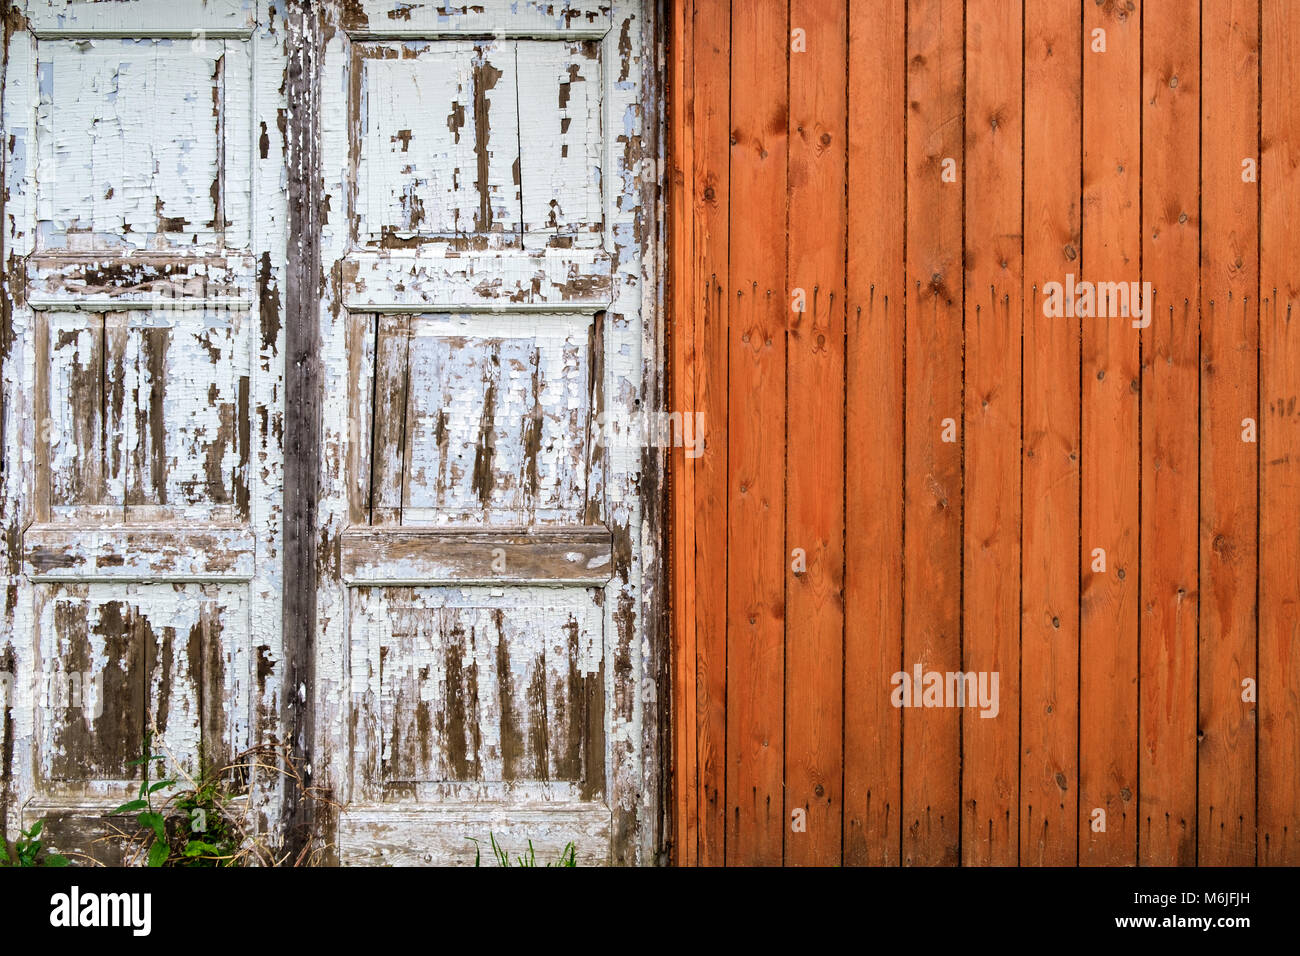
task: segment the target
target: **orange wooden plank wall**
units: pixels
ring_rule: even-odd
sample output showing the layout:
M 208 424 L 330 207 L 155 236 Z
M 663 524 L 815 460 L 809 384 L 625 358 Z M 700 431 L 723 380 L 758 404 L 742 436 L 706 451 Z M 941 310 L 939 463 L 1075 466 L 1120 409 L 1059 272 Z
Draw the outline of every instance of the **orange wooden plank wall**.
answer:
M 682 0 L 673 5 L 670 84 L 671 377 L 673 410 L 704 413 L 704 454 L 673 451 L 674 850 L 682 865 L 1300 865 L 1300 316 L 1300 261 L 1288 244 L 1300 217 L 1300 3 L 1275 0 Z M 963 706 L 933 706 L 919 685 L 912 706 L 898 706 L 899 674 L 916 670 L 975 691 Z M 1127 314 L 1112 283 L 1143 291 Z

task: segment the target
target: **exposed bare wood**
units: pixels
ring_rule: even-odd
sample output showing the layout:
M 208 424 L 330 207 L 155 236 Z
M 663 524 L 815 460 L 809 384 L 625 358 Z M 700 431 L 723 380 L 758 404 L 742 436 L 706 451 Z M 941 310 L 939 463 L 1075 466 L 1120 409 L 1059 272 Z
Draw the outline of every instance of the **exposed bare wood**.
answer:
M 317 568 L 326 557 L 317 553 L 320 542 L 317 525 L 324 376 L 319 318 L 320 206 L 317 185 L 321 176 L 317 118 L 320 62 L 318 9 L 307 0 L 289 0 L 286 9 L 289 37 L 285 73 L 286 96 L 290 105 L 286 152 L 288 171 L 288 248 L 295 251 L 285 275 L 285 412 L 284 515 L 283 668 L 288 692 L 281 717 L 290 750 L 304 774 L 285 781 L 284 822 L 290 852 L 297 852 L 313 838 L 314 803 L 306 798 L 315 776 Z
M 453 531 L 441 529 L 404 529 L 396 532 L 353 527 L 342 534 L 341 574 L 348 582 L 394 585 L 440 582 L 466 584 L 498 582 L 603 585 L 611 578 L 613 567 L 612 538 L 604 529 L 557 529 L 552 531 L 510 534 Z
M 498 805 L 485 804 L 472 808 L 427 808 L 394 810 L 388 807 L 358 808 L 347 814 L 339 832 L 340 856 L 350 864 L 368 866 L 420 866 L 440 862 L 445 865 L 474 866 L 477 855 L 481 866 L 495 866 L 488 832 L 516 865 L 518 856 L 527 856 L 529 840 L 538 865 L 558 860 L 568 843 L 573 842 L 578 866 L 602 865 L 609 861 L 610 817 L 603 808 L 561 810 L 545 806 L 530 808 L 513 803 Z
M 92 528 L 61 524 L 30 526 L 23 535 L 25 574 L 49 580 L 173 580 L 252 579 L 254 569 L 255 541 L 252 532 L 245 526 L 220 527 Z

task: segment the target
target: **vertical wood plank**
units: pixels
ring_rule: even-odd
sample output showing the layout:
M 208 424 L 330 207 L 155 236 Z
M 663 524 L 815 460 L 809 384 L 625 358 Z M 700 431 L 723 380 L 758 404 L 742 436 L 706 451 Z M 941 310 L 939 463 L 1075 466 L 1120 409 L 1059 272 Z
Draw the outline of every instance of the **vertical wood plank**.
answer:
M 966 8 L 965 245 L 964 507 L 963 550 L 963 673 L 976 673 L 977 686 L 988 692 L 962 708 L 962 796 L 962 862 L 971 865 L 1014 865 L 1018 862 L 1019 810 L 1020 509 L 1022 218 L 1022 12 L 1019 0 L 972 0 Z
M 1297 666 L 1300 493 L 1299 347 L 1288 329 L 1297 287 L 1285 245 L 1296 213 L 1294 74 L 1300 22 L 1284 4 L 1210 0 L 1145 9 L 1133 2 L 1034 4 L 996 0 L 847 0 L 847 19 L 823 49 L 821 30 L 838 9 L 797 0 L 758 8 L 758 31 L 713 3 L 692 13 L 694 389 L 721 439 L 695 467 L 695 653 L 697 859 L 749 863 L 834 861 L 815 810 L 837 796 L 820 770 L 837 721 L 843 735 L 843 807 L 835 810 L 844 863 L 1227 864 L 1296 862 L 1300 670 Z M 890 675 L 921 670 L 999 673 L 999 715 L 887 704 Z M 843 422 L 843 698 L 827 701 L 828 675 L 840 665 L 825 623 L 840 614 L 819 561 L 829 548 L 800 540 L 836 521 L 831 430 Z M 829 386 L 833 361 L 800 333 L 822 330 L 827 252 L 839 215 L 848 237 L 843 285 L 844 395 Z M 840 146 L 815 140 L 839 108 L 847 117 L 845 208 L 830 201 L 825 159 Z M 1136 329 L 1100 283 L 1153 286 Z M 705 160 L 705 122 L 730 139 L 729 171 Z M 1260 148 L 1263 197 L 1240 173 Z M 1047 283 L 1062 283 L 1065 314 L 1046 314 Z M 1259 680 L 1258 722 L 1241 690 L 1246 677 Z M 1241 439 L 1245 418 L 1259 419 L 1261 448 Z M 791 832 L 789 810 L 808 811 L 808 832 Z M 804 289 L 810 313 L 789 313 L 793 289 Z M 793 549 L 804 548 L 809 571 L 792 569 Z M 957 182 L 942 182 L 943 159 L 954 159 Z M 943 442 L 943 419 L 956 419 L 956 442 Z M 725 535 L 704 534 L 707 521 L 726 520 Z M 796 27 L 808 53 L 788 52 Z M 767 340 L 783 319 L 789 338 Z M 727 476 L 710 491 L 709 467 Z
M 784 2 L 761 0 L 747 6 L 747 20 L 732 27 L 730 184 L 732 211 L 743 217 L 730 235 L 728 342 L 730 366 L 728 385 L 728 477 L 727 796 L 726 860 L 751 864 L 780 864 L 783 853 L 785 582 L 786 333 L 789 302 L 786 297 L 786 218 L 789 26 Z
M 1199 150 L 1200 120 L 1199 3 L 1159 3 L 1145 8 L 1143 24 L 1143 142 L 1152 144 L 1142 157 L 1143 280 L 1152 284 L 1151 324 L 1142 330 L 1141 622 L 1140 643 L 1139 862 L 1144 865 L 1194 865 L 1196 846 L 1196 702 L 1198 606 L 1199 344 Z
M 889 678 L 902 667 L 903 495 L 904 239 L 906 207 L 905 123 L 906 71 L 905 0 L 850 0 L 848 30 L 848 225 L 846 345 L 846 508 L 845 565 L 844 864 L 849 865 L 899 865 L 901 844 L 901 710 L 892 705 Z
M 847 7 L 844 0 L 790 0 L 791 37 L 803 37 L 806 51 L 792 49 L 790 63 L 789 196 L 789 285 L 794 298 L 803 290 L 805 308 L 789 312 L 787 414 L 798 427 L 789 428 L 786 510 L 786 554 L 787 620 L 797 624 L 787 629 L 786 675 L 785 820 L 798 808 L 806 811 L 806 833 L 785 826 L 787 864 L 838 865 L 842 854 L 844 553 L 844 331 L 847 155 L 846 134 Z
M 1080 213 L 1082 74 L 1081 2 L 1025 5 L 1024 273 L 1025 283 L 1023 358 L 1023 535 L 1022 539 L 1020 865 L 1075 865 L 1078 846 L 1078 785 L 1079 567 L 1072 558 L 1079 539 L 1080 366 L 1078 318 L 1043 316 L 1044 287 L 1075 269 L 1082 243 Z
M 1255 859 L 1256 705 L 1242 700 L 1242 681 L 1256 674 L 1256 602 L 1258 510 L 1257 444 L 1243 441 L 1243 418 L 1258 420 L 1259 217 L 1257 181 L 1245 181 L 1243 160 L 1257 161 L 1259 109 L 1258 5 L 1230 0 L 1205 0 L 1201 36 L 1202 114 L 1201 149 L 1201 309 L 1200 549 L 1197 861 L 1204 866 L 1254 865 Z
M 906 246 L 907 289 L 913 293 L 906 314 L 906 410 L 904 670 L 946 673 L 961 670 L 962 511 L 962 322 L 963 4 L 952 0 L 910 0 L 908 7 L 908 226 Z M 923 865 L 959 863 L 960 719 L 955 709 L 911 707 L 903 718 L 904 862 Z M 942 181 L 946 159 L 955 163 L 955 182 Z M 913 696 L 919 700 L 921 687 L 913 687 Z M 945 419 L 951 440 L 944 441 Z
M 1300 214 L 1300 63 L 1300 6 L 1283 0 L 1264 0 L 1262 11 L 1261 194 L 1260 282 L 1263 300 L 1260 322 L 1260 504 L 1258 806 L 1258 862 L 1262 865 L 1300 865 L 1300 759 L 1300 661 L 1295 650 L 1300 644 L 1300 497 L 1300 323 L 1296 322 L 1300 283 L 1291 237 Z
M 693 67 L 697 81 L 694 102 L 696 164 L 693 183 L 695 211 L 695 284 L 690 291 L 697 308 L 695 343 L 699 352 L 695 407 L 705 415 L 705 453 L 696 461 L 696 499 L 699 512 L 696 549 L 698 674 L 697 683 L 700 863 L 720 866 L 725 860 L 728 754 L 728 722 L 729 468 L 729 308 L 730 304 L 729 249 L 731 126 L 730 61 L 732 55 L 730 5 L 714 0 L 697 4 L 693 32 Z
M 695 150 L 693 44 L 695 2 L 687 0 L 672 7 L 669 42 L 671 79 L 668 88 L 669 227 L 670 361 L 670 409 L 687 414 L 696 410 L 697 356 L 703 358 L 695 348 L 696 300 L 699 278 L 694 268 Z M 704 723 L 697 720 L 696 561 L 696 468 L 682 446 L 670 450 L 671 520 L 668 531 L 671 543 L 673 689 L 672 729 L 673 737 L 672 863 L 683 866 L 697 866 L 699 826 L 697 740 Z
M 305 768 L 301 777 L 285 781 L 283 815 L 289 851 L 298 853 L 307 845 L 315 825 L 313 802 L 305 798 L 315 781 L 315 714 L 318 515 L 323 388 L 320 309 L 321 269 L 321 209 L 315 186 L 322 181 L 318 125 L 318 48 L 321 41 L 319 11 L 297 0 L 287 6 L 288 34 L 285 95 L 294 108 L 290 111 L 287 149 L 288 191 L 287 249 L 293 250 L 292 264 L 285 273 L 285 393 L 284 502 L 283 687 L 300 689 L 285 695 L 281 718 L 284 738 L 298 766 Z
M 1139 332 L 1122 320 L 1081 317 L 1081 546 L 1079 707 L 1080 741 L 1080 865 L 1132 864 L 1136 858 L 1139 533 Z M 1113 283 L 1140 280 L 1141 34 L 1141 1 L 1084 6 L 1083 67 L 1083 259 L 1072 275 Z M 1104 30 L 1105 52 L 1093 51 L 1097 30 Z

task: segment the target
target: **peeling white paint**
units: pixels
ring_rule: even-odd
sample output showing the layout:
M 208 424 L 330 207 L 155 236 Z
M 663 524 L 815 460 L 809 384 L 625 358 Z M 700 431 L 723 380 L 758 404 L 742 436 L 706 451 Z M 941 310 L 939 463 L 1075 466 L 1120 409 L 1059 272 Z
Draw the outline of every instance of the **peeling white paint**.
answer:
M 201 750 L 227 756 L 279 733 L 281 438 L 284 346 L 278 311 L 285 261 L 283 22 L 258 21 L 253 0 L 124 0 L 115 3 L 33 0 L 24 5 L 28 22 L 10 36 L 3 90 L 5 142 L 4 293 L 12 344 L 3 364 L 5 468 L 0 514 L 8 539 L 8 594 L 0 641 L 0 661 L 12 660 L 18 689 L 11 714 L 14 749 L 3 824 L 12 829 L 56 807 L 92 829 L 131 787 L 120 757 L 137 755 L 151 721 L 187 771 L 197 771 Z M 61 674 L 91 672 L 90 709 L 58 707 Z M 279 777 L 254 771 L 253 800 L 273 826 L 279 803 Z
M 72 645 L 85 638 L 86 670 L 130 671 L 113 633 L 122 615 L 150 639 L 154 663 L 135 671 L 148 715 L 168 709 L 166 741 L 187 762 L 215 735 L 228 752 L 280 737 L 285 693 L 317 703 L 317 780 L 347 806 L 338 823 L 342 861 L 465 862 L 466 836 L 492 831 L 555 848 L 574 838 L 584 862 L 652 863 L 654 779 L 641 677 L 655 664 L 646 634 L 655 596 L 642 580 L 659 556 L 644 504 L 642 448 L 595 441 L 597 419 L 631 420 L 650 403 L 658 352 L 653 217 L 643 159 L 646 78 L 654 66 L 639 2 L 485 0 L 463 7 L 375 0 L 323 5 L 320 121 L 323 415 L 315 688 L 283 686 L 281 566 L 287 232 L 285 133 L 299 117 L 284 97 L 287 29 L 282 13 L 249 0 L 34 0 L 9 44 L 3 103 L 5 181 L 3 282 L 12 345 L 3 366 L 5 468 L 0 516 L 11 543 L 0 657 L 15 668 L 9 826 L 61 805 L 92 819 L 130 786 L 101 766 L 72 773 L 70 759 L 128 705 L 108 681 L 88 696 L 101 713 L 83 727 L 40 698 L 42 684 L 83 668 Z M 386 446 L 397 482 L 372 487 L 371 427 L 400 421 L 399 443 Z M 255 773 L 253 801 L 275 827 L 281 780 Z M 191 634 L 211 635 L 212 659 L 195 674 Z M 378 404 L 377 381 L 403 379 L 399 400 Z M 443 722 L 410 737 L 423 705 Z M 442 543 L 419 532 L 479 536 Z M 491 565 L 500 544 L 506 571 Z
M 561 540 L 567 529 L 609 528 L 613 555 L 560 546 L 561 561 L 613 574 L 601 588 L 578 587 L 564 576 L 538 588 L 535 563 L 509 587 L 456 587 L 414 574 L 488 577 L 486 558 L 453 563 L 419 550 L 435 543 L 402 539 L 402 572 L 353 568 L 355 575 L 381 574 L 395 583 L 370 587 L 326 575 L 318 591 L 317 700 L 353 702 L 326 709 L 317 740 L 329 750 L 329 776 L 344 807 L 339 827 L 342 860 L 423 863 L 464 859 L 458 827 L 476 819 L 498 828 L 526 819 L 536 799 L 581 841 L 601 834 L 597 859 L 651 863 L 652 820 L 641 821 L 643 716 L 640 700 L 643 555 L 639 448 L 596 448 L 593 421 L 602 411 L 629 418 L 648 399 L 643 349 L 643 280 L 640 161 L 641 31 L 636 2 L 556 12 L 550 5 L 491 1 L 447 14 L 417 3 L 393 17 L 384 5 L 361 2 L 363 17 L 341 22 L 365 36 L 363 44 L 335 31 L 325 53 L 321 137 L 329 215 L 322 237 L 323 267 L 338 278 L 322 306 L 326 448 L 319 515 L 324 535 L 347 543 L 350 526 L 475 530 L 544 528 Z M 599 771 L 578 786 L 538 767 L 500 765 L 503 699 L 496 652 L 507 650 L 513 689 L 532 682 L 544 654 L 549 673 L 569 616 L 583 623 L 583 673 L 602 673 Z M 464 681 L 473 668 L 477 752 L 466 737 L 449 751 L 445 722 L 457 706 L 448 681 Z M 545 681 L 549 711 L 574 705 L 562 680 L 557 698 L 554 677 Z M 475 70 L 499 71 L 475 112 Z M 496 37 L 492 42 L 457 39 L 471 24 Z M 419 834 L 428 859 L 405 847 L 401 833 Z M 411 739 L 422 704 L 430 721 L 424 738 Z M 490 445 L 492 481 L 474 471 Z M 370 467 L 371 417 L 378 460 Z M 541 726 L 531 717 L 521 724 L 525 736 Z M 490 134 L 475 126 L 487 114 Z

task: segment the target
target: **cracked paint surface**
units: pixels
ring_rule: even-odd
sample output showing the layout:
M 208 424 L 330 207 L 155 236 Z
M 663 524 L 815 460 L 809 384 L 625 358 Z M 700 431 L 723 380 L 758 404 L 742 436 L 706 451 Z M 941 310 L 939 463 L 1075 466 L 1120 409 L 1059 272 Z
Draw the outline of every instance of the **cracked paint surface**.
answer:
M 317 732 L 339 800 L 341 862 L 465 862 L 463 835 L 545 816 L 534 845 L 558 848 L 573 837 L 588 862 L 653 862 L 653 791 L 645 776 L 646 703 L 657 700 L 647 665 L 645 561 L 654 559 L 642 499 L 643 448 L 597 440 L 596 417 L 628 421 L 651 396 L 646 369 L 657 360 L 654 318 L 643 292 L 649 229 L 641 142 L 644 52 L 640 4 L 491 3 L 458 8 L 359 2 L 343 6 L 341 21 L 327 21 L 321 131 L 326 200 L 321 259 L 329 281 L 321 315 L 325 386 L 321 522 L 323 551 L 340 551 L 318 581 L 318 698 L 333 702 Z M 484 535 L 513 534 L 494 567 Z M 418 833 L 422 855 L 404 841 Z
M 246 0 L 33 0 L 6 25 L 3 107 L 3 470 L 0 498 L 7 562 L 0 672 L 12 674 L 0 811 L 11 827 L 47 813 L 81 846 L 103 808 L 128 792 L 121 761 L 150 722 L 187 762 L 281 739 L 285 731 L 282 554 L 286 315 L 289 268 L 287 184 L 315 176 L 288 142 L 309 118 L 284 96 L 293 41 L 319 42 L 320 193 L 308 196 L 320 224 L 319 311 L 322 421 L 316 564 L 315 597 L 315 726 L 314 780 L 343 805 L 333 833 L 341 862 L 468 862 L 466 834 L 527 835 L 542 850 L 575 839 L 584 862 L 654 863 L 658 806 L 656 592 L 655 452 L 597 440 L 596 419 L 629 420 L 654 403 L 661 359 L 656 251 L 656 115 L 646 104 L 657 51 L 640 2 L 489 0 L 466 6 L 362 0 L 320 4 L 307 36 L 291 39 L 284 13 Z M 279 778 L 253 772 L 253 798 L 268 826 L 277 825 Z M 96 672 L 77 709 L 49 691 Z
M 189 772 L 279 736 L 282 584 L 280 572 L 283 367 L 279 296 L 286 259 L 283 128 L 284 23 L 244 0 L 129 0 L 113 3 L 31 0 L 6 23 L 3 100 L 5 183 L 3 210 L 3 461 L 0 514 L 6 537 L 6 607 L 0 633 L 0 668 L 12 675 L 0 785 L 0 815 L 10 829 L 47 815 L 51 845 L 96 853 L 103 813 L 130 794 L 145 730 L 153 727 Z M 272 826 L 280 804 L 278 775 L 250 771 L 253 804 Z

